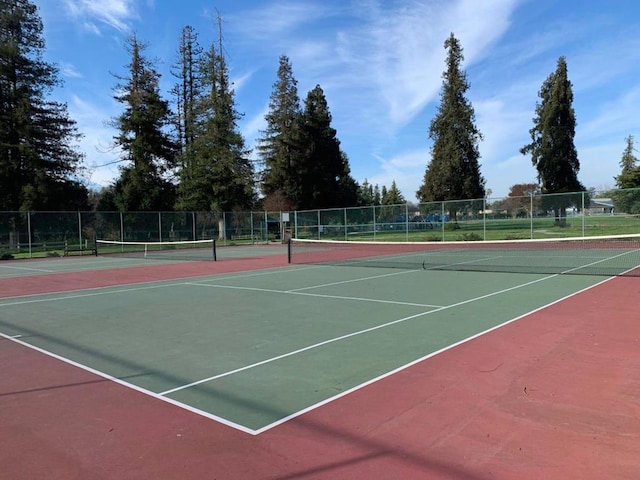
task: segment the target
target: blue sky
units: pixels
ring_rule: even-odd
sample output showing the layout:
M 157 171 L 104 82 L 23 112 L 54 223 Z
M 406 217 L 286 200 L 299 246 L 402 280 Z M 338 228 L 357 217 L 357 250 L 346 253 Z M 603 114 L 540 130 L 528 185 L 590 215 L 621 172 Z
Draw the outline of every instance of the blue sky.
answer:
M 581 164 L 579 178 L 585 186 L 600 189 L 613 187 L 628 134 L 640 141 L 640 2 L 634 0 L 258 0 L 34 0 L 43 21 L 46 44 L 45 59 L 59 66 L 64 86 L 53 93 L 57 100 L 65 101 L 84 138 L 80 146 L 86 154 L 87 180 L 96 185 L 108 185 L 117 175 L 117 152 L 110 148 L 115 133 L 106 123 L 124 109 L 113 100 L 114 74 L 126 75 L 129 59 L 124 40 L 133 32 L 148 45 L 147 56 L 158 59 L 165 96 L 176 80 L 170 75 L 182 26 L 191 25 L 198 31 L 200 43 L 207 48 L 217 37 L 216 8 L 223 18 L 224 44 L 235 89 L 238 110 L 244 115 L 239 127 L 250 148 L 260 135 L 280 56 L 285 53 L 291 60 L 301 99 L 318 83 L 325 92 L 342 147 L 349 157 L 352 174 L 357 181 L 389 186 L 394 179 L 407 200 L 413 201 L 430 158 L 428 128 L 438 106 L 445 56 L 444 41 L 452 31 L 462 44 L 470 88 L 467 95 L 475 110 L 477 125 L 485 137 L 480 144 L 481 170 L 493 197 L 507 195 L 510 185 L 535 181 L 536 173 L 529 158 L 520 154 L 519 149 L 528 142 L 538 91 L 545 78 L 555 70 L 558 58 L 565 55 L 573 87 L 577 126 L 575 142 Z

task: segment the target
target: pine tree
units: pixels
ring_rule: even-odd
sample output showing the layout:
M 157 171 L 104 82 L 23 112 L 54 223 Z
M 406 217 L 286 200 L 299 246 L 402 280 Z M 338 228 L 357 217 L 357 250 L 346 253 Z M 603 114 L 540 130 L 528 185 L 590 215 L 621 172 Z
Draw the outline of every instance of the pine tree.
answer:
M 433 142 L 431 152 L 432 158 L 426 169 L 423 184 L 416 193 L 421 202 L 484 198 L 485 193 L 485 181 L 480 172 L 478 143 L 483 138 L 475 123 L 475 114 L 472 106 L 465 96 L 469 86 L 465 72 L 460 69 L 464 59 L 461 45 L 452 33 L 444 44 L 447 54 L 447 69 L 443 74 L 443 81 L 438 110 L 429 127 L 429 136 Z M 450 214 L 451 219 L 455 219 L 456 213 L 454 209 Z
M 382 201 L 382 197 L 380 189 L 378 184 L 376 184 L 373 189 L 373 205 L 381 205 Z
M 190 148 L 195 137 L 196 119 L 197 115 L 196 105 L 202 94 L 202 86 L 199 74 L 199 67 L 203 51 L 198 42 L 198 35 L 192 26 L 186 26 L 182 29 L 177 58 L 172 74 L 177 78 L 178 82 L 171 91 L 176 101 L 176 114 L 175 121 L 182 163 L 188 163 Z
M 622 155 L 620 163 L 621 169 L 621 173 L 616 178 L 616 184 L 621 190 L 614 191 L 611 195 L 616 211 L 631 214 L 636 214 L 640 213 L 640 166 L 637 158 L 634 154 L 634 137 L 630 135 L 625 139 L 626 143 L 626 147 Z
M 297 82 L 293 75 L 292 66 L 289 59 L 285 54 L 280 57 L 276 81 L 273 86 L 269 104 L 269 110 L 265 117 L 267 125 L 263 135 L 259 140 L 257 149 L 264 166 L 262 174 L 262 190 L 266 197 L 278 193 L 278 197 L 286 199 L 290 209 L 295 208 L 298 204 L 302 195 L 299 171 L 301 160 L 300 131 L 300 101 L 297 90 Z
M 359 187 L 358 192 L 358 201 L 359 205 L 363 206 L 367 206 L 374 205 L 374 201 L 373 186 L 369 183 L 366 177 Z
M 227 63 L 223 51 L 221 27 L 218 46 L 213 45 L 204 56 L 199 73 L 205 93 L 199 100 L 196 108 L 198 115 L 189 160 L 180 173 L 181 206 L 188 209 L 222 211 L 252 208 L 255 199 L 254 186 L 254 172 L 244 140 L 238 129 L 238 122 L 241 117 L 235 107 L 234 92 L 230 83 Z
M 302 153 L 297 175 L 300 179 L 299 195 L 297 199 L 298 209 L 316 209 L 354 206 L 357 201 L 357 184 L 351 176 L 347 157 L 341 150 L 336 130 L 330 126 L 332 119 L 324 92 L 318 84 L 314 89 L 309 92 L 305 100 L 305 107 L 301 117 L 300 131 L 301 135 L 300 142 Z
M 624 189 L 629 188 L 640 188 L 640 165 L 638 165 L 638 160 L 634 153 L 634 137 L 630 135 L 625 139 L 626 143 L 626 147 L 624 151 L 620 162 L 621 172 L 617 177 L 615 177 L 617 186 Z
M 575 113 L 572 106 L 573 100 L 572 85 L 568 78 L 566 58 L 560 57 L 555 71 L 546 78 L 539 92 L 540 101 L 536 106 L 534 125 L 530 132 L 532 142 L 521 149 L 521 154 L 531 154 L 531 161 L 537 170 L 542 193 L 547 194 L 574 192 L 581 192 L 586 190 L 577 177 L 580 165 L 574 142 L 576 124 Z M 546 197 L 545 207 L 551 208 L 555 211 L 556 223 L 561 226 L 566 223 L 566 208 L 576 202 L 569 196 Z
M 67 105 L 48 99 L 53 88 L 61 85 L 56 67 L 42 60 L 45 43 L 43 37 L 43 25 L 36 6 L 28 0 L 0 0 L 0 210 L 72 210 L 88 208 L 88 190 L 73 177 L 80 173 L 83 156 L 78 150 L 76 143 L 81 137 L 77 130 L 75 121 L 68 117 Z
M 159 86 L 160 75 L 152 62 L 143 55 L 145 47 L 133 34 L 128 40 L 128 45 L 131 55 L 128 77 L 116 77 L 123 82 L 115 88 L 114 98 L 125 106 L 125 111 L 111 123 L 120 132 L 114 139 L 115 145 L 123 151 L 123 161 L 130 163 L 121 168 L 121 176 L 114 182 L 114 196 L 117 207 L 121 210 L 135 211 L 140 210 L 173 210 L 175 203 L 175 186 L 165 177 L 175 165 L 177 146 L 165 129 L 171 124 L 171 113 L 168 102 L 161 97 Z
M 393 180 L 391 186 L 387 191 L 383 186 L 383 190 L 382 203 L 384 205 L 398 205 L 405 204 L 406 200 L 398 188 L 395 180 Z

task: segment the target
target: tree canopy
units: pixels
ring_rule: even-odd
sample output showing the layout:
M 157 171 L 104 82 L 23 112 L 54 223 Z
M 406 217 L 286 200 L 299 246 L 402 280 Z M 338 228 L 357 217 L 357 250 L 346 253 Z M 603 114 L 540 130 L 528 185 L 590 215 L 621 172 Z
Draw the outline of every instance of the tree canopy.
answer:
M 572 85 L 568 78 L 567 64 L 564 57 L 559 57 L 555 71 L 549 75 L 543 83 L 539 93 L 540 100 L 537 104 L 533 121 L 534 125 L 530 131 L 531 142 L 521 149 L 521 154 L 531 154 L 531 161 L 538 171 L 542 194 L 550 194 L 586 191 L 577 176 L 580 166 L 574 142 L 576 124 L 575 113 L 572 105 L 573 101 Z M 550 201 L 547 206 L 555 211 L 557 222 L 564 225 L 565 209 L 575 203 L 570 196 L 545 197 Z
M 297 87 L 297 81 L 293 74 L 293 69 L 289 59 L 285 54 L 280 57 L 276 81 L 273 86 L 269 104 L 269 110 L 265 116 L 266 128 L 262 133 L 257 149 L 264 166 L 262 173 L 262 190 L 266 197 L 275 194 L 287 200 L 289 209 L 297 207 L 301 194 L 300 189 L 301 185 L 297 174 L 301 161 L 300 140 L 300 120 L 301 110 Z
M 478 143 L 483 136 L 476 126 L 474 109 L 465 95 L 469 88 L 466 73 L 462 70 L 463 52 L 459 41 L 452 33 L 444 44 L 447 54 L 446 64 L 447 68 L 443 74 L 443 81 L 437 113 L 431 122 L 429 129 L 429 136 L 433 143 L 431 150 L 431 162 L 427 165 L 423 184 L 417 192 L 418 197 L 422 202 L 483 198 L 485 194 L 485 181 L 480 172 Z M 455 217 L 454 211 L 451 217 Z
M 184 132 L 181 160 L 182 164 L 180 171 L 179 206 L 184 209 L 229 211 L 239 209 L 251 209 L 255 201 L 254 172 L 243 137 L 238 129 L 238 122 L 241 116 L 236 109 L 234 94 L 229 77 L 228 67 L 223 51 L 221 28 L 217 47 L 214 43 L 207 52 L 199 58 L 196 66 L 187 68 L 188 77 L 183 77 L 178 103 L 182 105 Z M 194 61 L 183 52 L 194 52 L 194 46 L 185 47 L 184 33 L 181 53 L 182 65 L 191 65 Z M 193 42 L 191 33 L 187 38 L 188 42 Z
M 640 188 L 640 165 L 638 164 L 638 160 L 634 153 L 634 137 L 630 135 L 625 139 L 626 147 L 622 155 L 620 163 L 621 171 L 619 175 L 615 177 L 616 185 L 620 188 Z
M 577 174 L 580 168 L 577 152 L 574 142 L 576 124 L 575 113 L 572 105 L 573 101 L 572 85 L 568 78 L 567 65 L 565 58 L 559 57 L 556 70 L 547 77 L 539 92 L 540 101 L 536 105 L 535 116 L 533 120 L 534 125 L 530 131 L 531 141 L 520 150 L 524 154 L 531 154 L 531 160 L 538 172 L 538 177 L 541 184 L 542 193 L 576 192 L 585 190 L 582 184 L 578 181 Z
M 298 199 L 299 209 L 312 209 L 354 206 L 357 202 L 357 196 L 358 186 L 350 174 L 350 169 L 347 157 L 341 150 L 336 130 L 331 126 L 332 119 L 326 98 L 321 87 L 318 85 L 309 92 L 304 103 L 304 110 L 300 117 L 301 145 L 302 153 L 299 166 L 300 178 L 300 195 Z
M 336 130 L 331 126 L 332 118 L 324 92 L 319 84 L 309 92 L 301 109 L 291 63 L 287 56 L 282 55 L 269 104 L 269 110 L 265 117 L 267 125 L 259 144 L 258 150 L 265 167 L 262 173 L 262 190 L 267 198 L 274 195 L 290 209 L 310 209 L 353 206 L 358 202 L 358 185 L 351 176 L 348 158 L 341 149 Z
M 52 89 L 61 84 L 56 66 L 42 60 L 45 43 L 43 37 L 43 25 L 36 6 L 28 0 L 0 0 L 0 210 L 68 209 L 72 210 L 88 208 L 88 190 L 78 179 L 81 172 L 83 156 L 78 150 L 77 143 L 81 136 L 78 132 L 75 121 L 69 117 L 66 105 L 49 99 Z
M 620 162 L 621 171 L 619 175 L 615 177 L 616 183 L 621 190 L 612 192 L 612 200 L 617 211 L 632 214 L 640 214 L 640 166 L 637 158 L 634 153 L 634 137 L 630 135 L 625 139 L 626 147 L 622 155 Z
M 120 210 L 136 211 L 141 210 L 173 210 L 175 202 L 175 187 L 165 176 L 174 167 L 177 153 L 177 146 L 166 130 L 171 121 L 171 111 L 168 102 L 162 98 L 159 85 L 160 75 L 151 60 L 144 56 L 145 45 L 133 35 L 127 40 L 131 59 L 126 77 L 117 77 L 122 83 L 116 86 L 114 97 L 118 102 L 124 105 L 124 112 L 112 121 L 112 125 L 117 129 L 118 133 L 114 138 L 114 145 L 122 151 L 122 160 L 127 163 L 121 169 L 121 174 L 113 186 L 115 206 Z

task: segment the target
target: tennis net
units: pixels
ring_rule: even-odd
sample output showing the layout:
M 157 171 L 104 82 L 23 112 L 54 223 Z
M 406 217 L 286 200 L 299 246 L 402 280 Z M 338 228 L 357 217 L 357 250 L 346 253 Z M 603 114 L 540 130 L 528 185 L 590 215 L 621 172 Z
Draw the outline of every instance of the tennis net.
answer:
M 198 261 L 207 260 L 217 260 L 216 247 L 215 240 L 180 241 L 156 242 L 115 241 L 103 240 L 96 240 L 96 249 L 98 255 L 124 256 L 134 258 L 142 258 L 172 260 L 194 260 Z
M 528 240 L 433 242 L 381 242 L 335 241 L 292 239 L 289 243 L 289 264 L 325 264 L 370 267 L 416 269 L 551 274 L 573 274 L 619 276 L 640 276 L 640 234 L 626 235 Z

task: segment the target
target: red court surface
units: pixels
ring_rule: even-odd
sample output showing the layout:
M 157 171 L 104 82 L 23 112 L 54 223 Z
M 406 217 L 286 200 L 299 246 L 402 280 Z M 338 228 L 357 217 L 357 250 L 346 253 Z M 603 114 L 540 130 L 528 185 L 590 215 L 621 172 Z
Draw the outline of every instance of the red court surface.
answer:
M 640 330 L 637 326 L 640 308 L 640 283 L 637 278 L 616 278 L 454 348 L 329 403 L 259 435 L 246 434 L 115 383 L 38 352 L 7 338 L 0 338 L 0 479 L 255 479 L 640 479 Z M 129 281 L 144 281 L 145 272 L 129 269 Z

